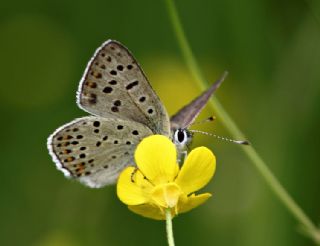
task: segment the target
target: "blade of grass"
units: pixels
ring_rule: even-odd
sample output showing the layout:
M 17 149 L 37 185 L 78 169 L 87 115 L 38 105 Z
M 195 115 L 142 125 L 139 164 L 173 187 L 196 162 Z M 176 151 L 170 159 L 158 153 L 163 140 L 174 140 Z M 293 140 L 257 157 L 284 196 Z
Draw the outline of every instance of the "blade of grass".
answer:
M 311 220 L 293 199 L 277 179 L 257 152 L 252 145 L 248 146 L 242 146 L 242 149 L 257 169 L 268 185 L 274 193 L 293 216 L 294 216 L 304 229 L 308 236 L 312 238 L 317 245 L 320 245 L 320 232 Z M 166 3 L 170 19 L 179 45 L 187 66 L 201 90 L 205 90 L 208 84 L 201 72 L 197 62 L 188 43 L 181 23 L 178 14 L 174 1 L 175 0 L 166 0 Z M 244 135 L 229 115 L 224 109 L 216 97 L 210 99 L 210 104 L 213 109 L 233 138 L 245 139 Z

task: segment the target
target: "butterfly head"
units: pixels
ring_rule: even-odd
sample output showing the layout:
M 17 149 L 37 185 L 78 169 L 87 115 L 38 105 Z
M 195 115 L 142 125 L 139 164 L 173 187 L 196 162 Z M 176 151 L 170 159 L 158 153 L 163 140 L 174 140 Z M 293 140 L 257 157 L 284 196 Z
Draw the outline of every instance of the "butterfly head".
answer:
M 183 149 L 191 143 L 192 139 L 192 133 L 187 129 L 179 128 L 175 130 L 174 129 L 172 139 L 173 143 L 177 146 L 178 149 Z

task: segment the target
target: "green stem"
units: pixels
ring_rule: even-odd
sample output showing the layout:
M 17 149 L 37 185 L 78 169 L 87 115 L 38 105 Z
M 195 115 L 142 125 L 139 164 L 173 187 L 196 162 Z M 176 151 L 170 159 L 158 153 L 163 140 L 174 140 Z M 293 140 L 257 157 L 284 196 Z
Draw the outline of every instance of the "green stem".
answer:
M 292 198 L 277 179 L 253 147 L 254 146 L 242 146 L 242 149 L 246 154 L 270 187 L 274 193 L 291 213 L 301 224 L 308 234 L 314 241 L 318 245 L 320 245 L 320 232 L 310 219 Z M 190 47 L 187 40 L 178 15 L 175 5 L 174 0 L 166 0 L 167 7 L 177 40 L 187 65 L 199 87 L 203 90 L 207 87 L 207 83 L 202 74 Z M 214 96 L 210 101 L 210 104 L 223 124 L 234 138 L 244 139 L 244 135 L 219 102 Z
M 165 210 L 166 216 L 166 228 L 168 244 L 169 246 L 173 246 L 175 245 L 174 242 L 173 232 L 172 225 L 172 220 L 171 209 L 167 209 Z

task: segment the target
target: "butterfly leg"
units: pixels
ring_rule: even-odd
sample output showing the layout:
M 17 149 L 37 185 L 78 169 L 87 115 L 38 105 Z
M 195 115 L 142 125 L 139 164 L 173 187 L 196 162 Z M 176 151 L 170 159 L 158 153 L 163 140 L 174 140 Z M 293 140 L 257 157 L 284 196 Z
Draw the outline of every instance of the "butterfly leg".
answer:
M 182 151 L 181 151 L 178 156 L 178 159 L 177 160 L 179 164 L 182 164 L 187 157 L 188 153 L 188 151 L 186 150 Z
M 134 182 L 134 177 L 138 170 L 138 169 L 136 166 L 135 168 L 131 174 L 131 182 L 134 183 L 135 181 Z

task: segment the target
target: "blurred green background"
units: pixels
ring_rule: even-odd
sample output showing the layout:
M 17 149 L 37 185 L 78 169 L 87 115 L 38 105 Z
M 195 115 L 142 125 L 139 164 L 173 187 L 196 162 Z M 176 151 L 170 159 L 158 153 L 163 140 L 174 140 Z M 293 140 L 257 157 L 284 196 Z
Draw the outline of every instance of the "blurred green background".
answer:
M 164 222 L 148 220 L 132 213 L 116 198 L 115 187 L 92 189 L 64 178 L 62 173 L 57 171 L 46 149 L 46 138 L 59 126 L 77 117 L 86 115 L 75 103 L 75 93 L 86 64 L 96 48 L 108 38 L 119 40 L 131 50 L 144 69 L 150 81 L 171 114 L 200 93 L 182 59 L 166 12 L 165 1 L 111 1 L 107 0 L 77 1 L 2 1 L 0 21 L 1 87 L 0 93 L 1 127 L 1 194 L 0 245 L 68 246 L 107 245 L 166 245 Z M 282 183 L 311 218 L 318 223 L 320 219 L 319 173 L 320 117 L 320 2 L 316 0 L 302 0 L 280 1 L 273 0 L 215 1 L 206 0 L 192 1 L 177 0 L 177 6 L 189 40 L 208 81 L 214 82 L 226 69 L 230 75 L 216 94 L 226 109 L 233 117 Z M 213 197 L 201 207 L 173 219 L 176 245 L 233 245 L 240 246 L 261 245 L 312 245 L 311 241 L 298 233 L 299 229 L 295 220 L 272 193 L 238 146 L 207 137 L 196 135 L 193 146 L 207 145 L 215 152 L 218 161 L 216 176 L 204 190 L 215 193 Z M 218 120 L 213 123 L 202 125 L 196 128 L 222 135 L 229 135 Z M 208 106 L 198 119 L 207 117 L 214 113 Z

